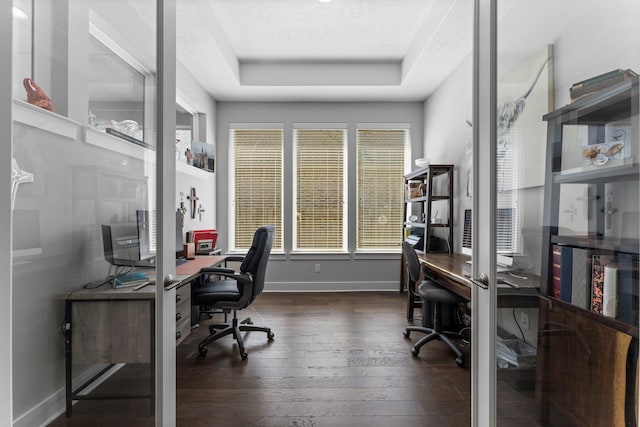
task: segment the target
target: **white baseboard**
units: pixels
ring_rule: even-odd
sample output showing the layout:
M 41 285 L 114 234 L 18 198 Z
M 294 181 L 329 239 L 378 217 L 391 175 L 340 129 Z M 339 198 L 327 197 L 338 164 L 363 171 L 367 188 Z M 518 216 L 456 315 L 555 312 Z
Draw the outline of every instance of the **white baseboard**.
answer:
M 14 419 L 13 427 L 30 427 L 39 426 L 44 427 L 48 425 L 65 412 L 66 408 L 66 394 L 64 386 L 34 407 L 18 417 Z M 74 388 L 83 384 L 102 370 L 105 366 L 97 366 L 86 370 L 74 380 Z M 82 394 L 88 393 L 95 388 L 121 368 L 124 364 L 117 364 L 90 385 L 83 390 Z
M 382 291 L 398 291 L 400 283 L 391 281 L 378 281 L 380 282 L 364 281 L 334 282 L 266 282 L 264 292 L 353 292 Z

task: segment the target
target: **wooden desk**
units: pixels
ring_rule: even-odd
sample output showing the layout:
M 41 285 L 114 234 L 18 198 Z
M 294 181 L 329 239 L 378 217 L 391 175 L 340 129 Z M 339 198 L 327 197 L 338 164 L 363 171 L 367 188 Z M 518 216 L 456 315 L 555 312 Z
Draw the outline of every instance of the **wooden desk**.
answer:
M 155 304 L 156 284 L 150 284 L 138 290 L 133 287 L 115 289 L 107 284 L 95 289 L 79 289 L 64 295 L 65 303 L 65 321 L 64 325 L 65 341 L 66 395 L 66 416 L 72 415 L 72 401 L 91 397 L 79 395 L 81 391 L 111 368 L 116 363 L 149 363 L 150 377 L 149 394 L 130 396 L 117 396 L 125 398 L 150 398 L 153 406 L 155 367 Z M 168 291 L 176 288 L 176 329 L 181 333 L 176 335 L 177 345 L 184 339 L 190 330 L 190 283 L 199 276 L 200 268 L 219 265 L 227 258 L 223 256 L 199 256 L 176 267 L 176 282 L 164 289 Z M 74 365 L 88 366 L 107 363 L 108 366 L 91 379 L 73 391 L 72 383 L 73 375 L 72 370 Z M 155 270 L 147 272 L 153 281 Z
M 468 262 L 472 258 L 466 255 L 443 253 L 426 253 L 418 255 L 427 278 L 431 278 L 453 292 L 469 301 L 471 300 L 471 289 L 473 285 L 470 279 L 471 275 L 471 266 Z M 540 282 L 540 277 L 531 274 L 530 273 L 498 273 L 498 307 L 539 307 L 538 299 Z

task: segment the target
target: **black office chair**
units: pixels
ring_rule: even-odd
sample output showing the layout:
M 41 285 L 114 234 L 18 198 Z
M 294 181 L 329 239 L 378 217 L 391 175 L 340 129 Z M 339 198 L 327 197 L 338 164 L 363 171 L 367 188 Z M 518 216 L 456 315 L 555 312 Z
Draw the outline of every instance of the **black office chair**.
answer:
M 464 338 L 460 334 L 442 330 L 442 304 L 458 304 L 464 302 L 463 298 L 438 285 L 433 280 L 424 280 L 418 287 L 416 291 L 409 287 L 409 292 L 416 292 L 416 296 L 420 298 L 422 302 L 422 326 L 411 326 L 407 327 L 404 333 L 405 338 L 410 338 L 410 333 L 414 331 L 428 334 L 420 339 L 411 350 L 412 356 L 417 357 L 422 346 L 435 339 L 444 341 L 454 352 L 456 356 L 456 364 L 461 367 L 464 366 L 464 358 L 462 353 L 450 338 Z M 409 243 L 404 242 L 402 248 L 405 261 L 408 271 L 410 281 L 418 282 L 421 269 L 419 260 L 414 248 Z M 429 311 L 431 303 L 433 306 L 433 322 L 432 327 L 428 327 L 429 321 Z
M 216 267 L 205 268 L 201 269 L 201 274 L 220 276 L 223 280 L 212 280 L 204 283 L 192 291 L 192 305 L 204 306 L 233 312 L 233 318 L 231 324 L 209 326 L 210 335 L 199 343 L 199 351 L 202 356 L 206 354 L 208 344 L 224 336 L 231 334 L 237 342 L 242 359 L 247 359 L 247 353 L 244 347 L 241 331 L 258 331 L 265 332 L 269 341 L 273 340 L 274 335 L 270 328 L 254 326 L 250 318 L 238 321 L 236 311 L 248 307 L 264 289 L 265 273 L 275 231 L 274 226 L 264 226 L 257 229 L 253 238 L 252 246 L 242 260 L 239 271 L 230 268 Z M 230 260 L 238 260 L 233 257 L 229 257 Z

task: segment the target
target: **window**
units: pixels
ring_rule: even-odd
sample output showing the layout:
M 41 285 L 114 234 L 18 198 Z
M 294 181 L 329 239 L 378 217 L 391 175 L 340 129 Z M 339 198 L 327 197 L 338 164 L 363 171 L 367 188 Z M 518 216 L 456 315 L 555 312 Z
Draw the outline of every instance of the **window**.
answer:
M 518 165 L 518 160 L 520 156 L 520 139 L 517 128 L 513 128 L 510 135 L 512 139 L 510 144 L 503 140 L 499 141 L 497 152 L 497 212 L 496 249 L 498 254 L 517 254 L 521 252 L 521 224 L 519 208 L 520 192 L 520 173 Z
M 256 228 L 269 223 L 277 228 L 273 244 L 273 250 L 282 250 L 282 230 L 283 154 L 283 127 L 248 128 L 241 125 L 232 125 L 230 132 L 230 190 L 231 197 L 230 236 L 229 249 L 246 251 L 250 247 Z
M 409 135 L 409 129 L 362 129 L 358 128 L 357 136 L 357 250 L 378 250 L 399 249 L 402 242 L 403 194 L 403 179 L 405 168 L 405 154 L 408 149 Z
M 346 235 L 345 231 L 346 211 L 344 203 L 345 193 L 345 163 L 346 129 L 303 129 L 295 127 L 294 132 L 294 187 L 295 199 L 294 250 L 335 251 L 346 251 Z

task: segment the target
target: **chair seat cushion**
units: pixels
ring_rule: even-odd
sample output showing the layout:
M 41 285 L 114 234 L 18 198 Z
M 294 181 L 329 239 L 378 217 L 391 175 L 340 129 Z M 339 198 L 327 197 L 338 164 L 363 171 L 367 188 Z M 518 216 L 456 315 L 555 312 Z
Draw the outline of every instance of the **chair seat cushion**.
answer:
M 236 280 L 220 280 L 205 283 L 193 290 L 192 295 L 192 304 L 197 305 L 210 305 L 220 301 L 235 301 L 239 300 L 241 295 L 238 289 Z
M 464 301 L 464 299 L 456 294 L 440 286 L 436 282 L 429 280 L 425 280 L 418 286 L 418 294 L 421 299 L 438 302 L 456 304 Z

